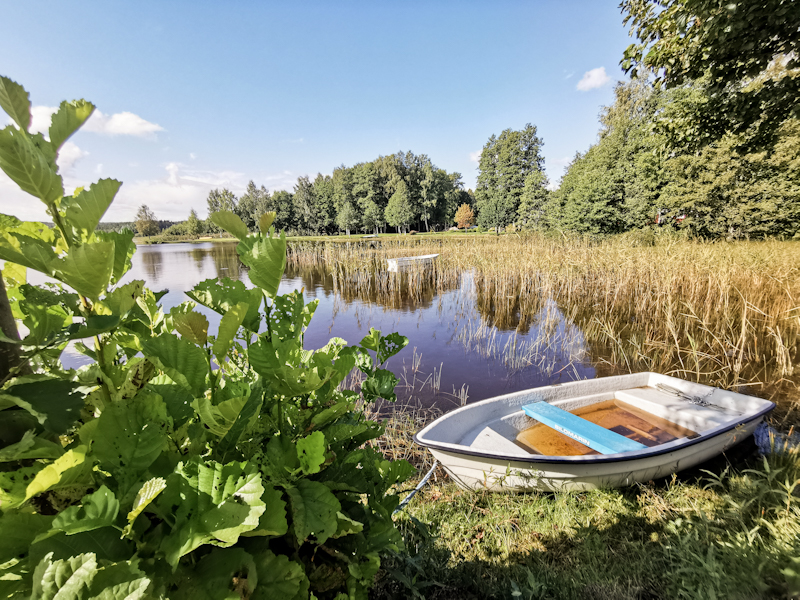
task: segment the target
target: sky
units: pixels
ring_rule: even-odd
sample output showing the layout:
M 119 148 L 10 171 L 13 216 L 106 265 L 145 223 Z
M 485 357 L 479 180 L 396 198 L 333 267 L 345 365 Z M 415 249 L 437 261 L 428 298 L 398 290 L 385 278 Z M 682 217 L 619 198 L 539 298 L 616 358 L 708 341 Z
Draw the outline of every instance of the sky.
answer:
M 97 106 L 95 113 L 62 149 L 58 162 L 68 192 L 108 176 L 124 183 L 103 221 L 132 221 L 140 204 L 147 204 L 160 219 L 184 220 L 193 208 L 204 218 L 209 190 L 225 187 L 240 195 L 250 180 L 272 190 L 291 190 L 300 175 L 330 174 L 339 164 L 349 166 L 401 151 L 427 155 L 437 167 L 461 173 L 466 187 L 474 189 L 480 151 L 491 135 L 533 123 L 544 142 L 545 169 L 554 187 L 571 159 L 597 140 L 601 107 L 612 103 L 614 83 L 626 79 L 618 64 L 630 40 L 616 0 L 460 1 L 429 0 L 361 1 L 140 1 L 134 2 L 0 0 L 0 74 L 19 82 L 31 94 L 33 127 L 45 132 L 51 113 L 61 101 L 85 98 Z M 28 220 L 49 220 L 40 201 L 22 192 L 0 171 L 0 211 Z M 0 112 L 0 127 L 11 121 Z

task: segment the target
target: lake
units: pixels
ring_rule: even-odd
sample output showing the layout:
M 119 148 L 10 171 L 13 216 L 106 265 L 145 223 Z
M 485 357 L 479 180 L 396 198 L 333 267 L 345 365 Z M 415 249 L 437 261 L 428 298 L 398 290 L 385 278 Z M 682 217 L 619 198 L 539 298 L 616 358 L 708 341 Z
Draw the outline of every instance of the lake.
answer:
M 305 301 L 318 300 L 319 305 L 305 336 L 306 349 L 324 346 L 331 337 L 340 337 L 352 344 L 362 340 L 372 326 L 385 334 L 396 331 L 409 338 L 409 345 L 389 361 L 388 366 L 400 379 L 397 391 L 400 402 L 431 406 L 444 410 L 501 394 L 548 384 L 595 377 L 588 346 L 580 329 L 567 320 L 554 302 L 547 302 L 533 315 L 499 324 L 492 317 L 492 303 L 480 302 L 471 271 L 465 271 L 445 289 L 428 284 L 426 272 L 379 274 L 398 279 L 392 293 L 364 292 L 356 285 L 349 287 L 336 282 L 329 266 L 294 266 L 289 263 L 280 287 L 280 294 L 302 289 Z M 184 293 L 205 279 L 227 277 L 249 283 L 247 271 L 239 261 L 233 242 L 207 242 L 139 246 L 124 282 L 140 278 L 153 290 L 169 290 L 162 300 L 165 311 L 189 299 Z M 68 348 L 61 359 L 69 367 L 85 364 L 87 358 Z M 198 310 L 208 316 L 213 334 L 219 322 L 219 315 L 199 305 Z

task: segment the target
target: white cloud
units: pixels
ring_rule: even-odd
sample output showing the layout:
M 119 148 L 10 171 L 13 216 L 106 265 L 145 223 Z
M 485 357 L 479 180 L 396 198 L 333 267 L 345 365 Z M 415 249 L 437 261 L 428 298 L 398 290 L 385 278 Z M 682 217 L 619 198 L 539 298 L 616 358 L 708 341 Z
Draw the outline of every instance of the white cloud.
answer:
M 62 172 L 69 172 L 74 167 L 77 162 L 90 154 L 69 141 L 68 141 L 63 144 L 58 153 L 57 164 Z
M 190 155 L 189 155 L 192 160 L 196 159 L 196 157 L 197 157 L 195 153 L 190 153 Z
M 586 72 L 578 83 L 576 87 L 579 91 L 588 91 L 594 89 L 600 88 L 607 85 L 611 82 L 611 78 L 607 74 L 604 67 L 599 67 Z
M 469 160 L 472 162 L 478 163 L 480 159 L 481 153 L 482 155 L 482 150 L 480 150 L 473 152 L 469 153 Z
M 117 113 L 109 116 L 104 114 L 100 110 L 96 110 L 85 124 L 83 130 L 109 135 L 128 135 L 142 137 L 153 137 L 155 133 L 164 130 L 159 124 L 152 123 L 133 113 L 129 112 Z
M 57 107 L 37 106 L 33 106 L 31 109 L 31 123 L 29 129 L 31 132 L 38 133 L 47 133 L 50 127 L 52 115 L 57 111 Z
M 102 163 L 98 163 L 95 168 L 93 172 L 97 175 L 102 175 L 103 171 L 103 165 Z

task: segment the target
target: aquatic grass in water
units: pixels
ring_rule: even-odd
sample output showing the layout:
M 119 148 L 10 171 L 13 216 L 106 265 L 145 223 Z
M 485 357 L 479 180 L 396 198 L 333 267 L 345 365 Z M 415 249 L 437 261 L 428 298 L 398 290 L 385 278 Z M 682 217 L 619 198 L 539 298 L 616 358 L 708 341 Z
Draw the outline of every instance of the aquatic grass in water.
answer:
M 408 293 L 414 298 L 430 297 L 457 286 L 465 274 L 471 276 L 481 323 L 459 323 L 458 337 L 466 346 L 493 356 L 505 355 L 512 370 L 536 363 L 537 353 L 528 355 L 516 344 L 491 339 L 503 330 L 526 335 L 543 309 L 552 303 L 588 342 L 592 361 L 605 373 L 651 370 L 726 388 L 748 385 L 748 392 L 771 397 L 779 403 L 779 415 L 795 421 L 799 402 L 797 365 L 800 333 L 800 244 L 780 241 L 717 243 L 690 242 L 659 234 L 653 247 L 637 245 L 624 238 L 601 240 L 577 237 L 550 237 L 532 234 L 431 240 L 406 238 L 372 240 L 368 243 L 308 243 L 295 246 L 289 260 L 331 268 L 343 296 L 367 287 L 398 300 Z M 385 274 L 385 258 L 439 253 L 434 265 L 408 274 Z

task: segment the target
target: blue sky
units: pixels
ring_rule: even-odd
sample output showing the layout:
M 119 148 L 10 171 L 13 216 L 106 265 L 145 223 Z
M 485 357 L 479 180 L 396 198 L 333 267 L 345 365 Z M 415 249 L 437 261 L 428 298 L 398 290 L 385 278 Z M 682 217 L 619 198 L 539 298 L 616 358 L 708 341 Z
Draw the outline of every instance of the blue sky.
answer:
M 613 102 L 613 83 L 624 78 L 618 63 L 630 40 L 616 2 L 581 0 L 511 2 L 429 1 L 362 2 L 182 2 L 40 2 L 0 2 L 0 73 L 21 83 L 31 93 L 35 123 L 49 123 L 49 110 L 65 99 L 86 98 L 99 110 L 62 153 L 60 163 L 68 190 L 105 176 L 125 182 L 105 221 L 132 220 L 139 204 L 147 203 L 160 219 L 184 219 L 192 207 L 204 218 L 208 190 L 225 186 L 239 194 L 250 179 L 272 190 L 291 188 L 299 175 L 329 174 L 340 164 L 350 165 L 402 150 L 428 155 L 438 167 L 462 173 L 467 187 L 474 187 L 479 152 L 491 134 L 533 123 L 543 139 L 547 173 L 556 184 L 568 160 L 596 141 L 600 108 Z M 45 219 L 43 208 L 0 173 L 0 210 L 27 219 Z

